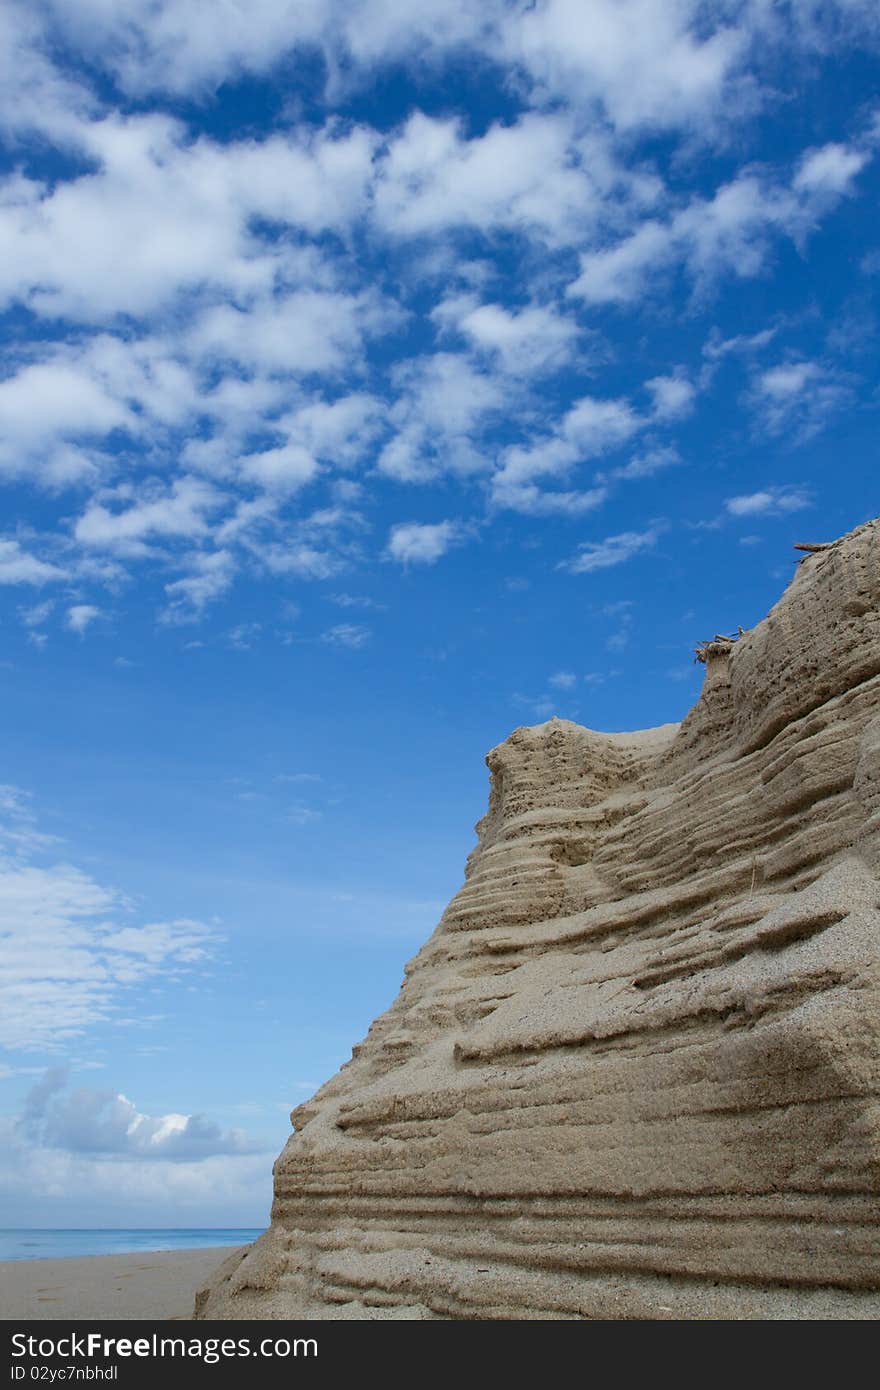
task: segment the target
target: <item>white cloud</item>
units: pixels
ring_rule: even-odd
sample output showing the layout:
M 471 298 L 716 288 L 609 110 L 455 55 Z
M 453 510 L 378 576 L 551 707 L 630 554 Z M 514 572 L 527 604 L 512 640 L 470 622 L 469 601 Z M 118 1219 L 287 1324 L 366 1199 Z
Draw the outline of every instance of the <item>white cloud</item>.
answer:
M 279 418 L 278 428 L 288 433 L 290 440 L 298 444 L 318 460 L 334 467 L 348 469 L 360 462 L 369 450 L 382 426 L 383 407 L 379 399 L 365 392 L 353 392 L 331 401 L 316 399 Z
M 587 8 L 581 0 L 548 0 L 544 5 L 527 8 L 503 33 L 507 52 L 520 61 L 546 93 L 586 105 L 600 101 L 608 118 L 621 130 L 647 125 L 664 126 L 687 124 L 714 111 L 745 44 L 745 35 L 713 16 L 699 29 L 693 22 L 699 9 L 695 3 L 671 3 L 667 0 L 591 0 Z
M 534 517 L 555 516 L 577 517 L 596 509 L 607 499 L 608 490 L 603 486 L 581 491 L 545 490 L 533 483 L 516 481 L 503 469 L 492 481 L 492 501 L 494 506 Z
M 13 139 L 36 130 L 63 147 L 76 140 L 85 121 L 96 112 L 97 103 L 93 95 L 77 81 L 61 73 L 52 61 L 45 43 L 44 24 L 45 16 L 40 7 L 17 0 L 10 0 L 0 8 L 0 123 Z
M 732 354 L 748 354 L 759 350 L 770 343 L 777 335 L 777 329 L 772 327 L 760 330 L 753 334 L 741 334 L 725 339 L 719 329 L 715 326 L 703 349 L 704 356 L 713 362 Z
M 604 178 L 608 158 L 595 157 L 599 140 L 587 150 L 579 149 L 569 116 L 526 113 L 509 125 L 493 124 L 483 135 L 467 138 L 458 119 L 433 118 L 417 111 L 390 143 L 380 166 L 375 188 L 375 215 L 380 228 L 400 236 L 423 236 L 463 225 L 487 233 L 501 227 L 556 243 L 582 235 L 601 213 L 602 199 L 596 176 Z M 623 198 L 626 180 L 619 170 L 617 196 Z
M 75 604 L 68 608 L 66 620 L 67 626 L 75 633 L 83 635 L 89 626 L 101 615 L 101 611 L 98 607 L 88 604 Z
M 866 151 L 854 149 L 838 143 L 830 143 L 822 147 L 806 153 L 803 157 L 793 182 L 794 189 L 799 192 L 831 194 L 835 198 L 851 192 L 852 182 L 871 157 Z
M 809 492 L 800 486 L 771 486 L 753 493 L 736 496 L 725 500 L 725 507 L 728 513 L 737 518 L 764 515 L 778 515 L 802 510 L 812 505 L 812 498 Z
M 386 606 L 379 603 L 368 596 L 351 594 L 343 592 L 335 594 L 327 595 L 331 602 L 343 608 L 382 609 Z
M 237 624 L 226 635 L 226 642 L 233 650 L 247 651 L 252 650 L 262 631 L 262 624 L 255 622 Z
M 19 609 L 19 616 L 24 626 L 32 629 L 41 626 L 47 622 L 54 608 L 54 601 L 48 600 L 28 607 Z
M 552 434 L 528 446 L 513 446 L 506 451 L 502 465 L 492 477 L 492 500 L 496 506 L 537 514 L 558 510 L 575 514 L 595 508 L 606 498 L 607 490 L 602 486 L 584 492 L 564 493 L 542 492 L 536 485 L 537 479 L 565 477 L 576 464 L 618 447 L 644 427 L 645 422 L 624 399 L 600 399 L 588 396 L 577 401 L 557 424 Z
M 753 378 L 748 399 L 762 428 L 772 435 L 787 433 L 798 442 L 808 439 L 827 425 L 832 417 L 853 398 L 851 385 L 841 373 L 819 362 L 808 360 L 791 360 L 759 372 Z
M 574 688 L 578 679 L 575 674 L 569 671 L 559 671 L 548 677 L 548 684 L 557 689 L 565 690 L 569 690 Z
M 372 635 L 371 630 L 365 626 L 354 624 L 337 624 L 324 632 L 321 637 L 322 641 L 330 645 L 344 647 L 355 650 L 360 649 L 368 643 Z
M 395 433 L 379 454 L 378 471 L 401 482 L 429 482 L 446 473 L 465 475 L 486 470 L 491 460 L 481 448 L 481 431 L 495 418 L 505 402 L 506 387 L 501 377 L 482 370 L 460 355 L 442 352 L 401 364 L 393 373 L 399 395 L 388 413 L 388 420 Z
M 696 395 L 696 389 L 683 372 L 679 371 L 671 375 L 661 375 L 648 380 L 645 384 L 653 399 L 653 412 L 656 419 L 664 422 L 677 420 L 685 417 L 693 412 Z
M 3 945 L 0 973 L 0 1044 L 11 1049 L 50 1049 L 117 1015 L 131 985 L 190 969 L 207 958 L 216 938 L 213 931 L 201 923 L 185 919 L 139 926 L 118 925 L 131 912 L 118 890 L 102 886 L 86 872 L 66 862 L 37 862 L 55 851 L 52 840 L 38 832 L 26 800 L 13 788 L 5 788 L 0 799 L 0 939 Z
M 222 595 L 231 585 L 235 571 L 235 562 L 227 551 L 220 550 L 209 552 L 196 552 L 190 558 L 191 573 L 164 586 L 170 602 L 161 617 L 164 622 L 170 624 L 189 623 L 197 620 L 208 605 Z
M 131 412 L 84 371 L 59 361 L 27 365 L 0 383 L 0 429 L 3 439 L 0 449 L 0 473 L 41 475 L 50 485 L 88 474 L 94 468 L 86 456 L 69 448 L 59 447 L 71 440 L 102 436 L 118 428 L 126 428 L 131 422 Z M 45 450 L 51 445 L 55 446 L 47 460 Z
M 281 296 L 267 295 L 239 308 L 227 303 L 207 310 L 190 334 L 188 347 L 197 358 L 237 364 L 244 368 L 296 374 L 304 377 L 344 371 L 360 358 L 365 338 L 369 332 L 381 332 L 397 318 L 383 307 L 375 294 L 368 291 L 355 295 L 325 290 L 303 289 Z
M 242 476 L 268 489 L 289 493 L 297 490 L 312 480 L 317 473 L 318 465 L 314 457 L 299 444 L 288 444 L 283 446 L 248 455 L 238 460 Z
M 503 0 L 486 0 L 477 8 L 463 0 L 424 0 L 417 8 L 394 0 L 249 0 L 228 0 L 219 26 L 197 0 L 81 0 L 75 7 L 49 0 L 50 11 L 63 39 L 109 71 L 126 92 L 139 97 L 156 90 L 177 95 L 199 95 L 245 73 L 264 73 L 298 49 L 320 52 L 327 67 L 329 96 L 343 95 L 376 68 L 400 62 L 425 67 L 442 63 L 452 52 L 463 51 L 472 61 L 502 62 L 537 101 L 571 103 L 589 112 L 598 106 L 604 119 L 623 130 L 645 125 L 692 126 L 737 108 L 737 73 L 757 32 L 766 41 L 781 29 L 788 39 L 793 26 L 767 22 L 762 5 L 725 6 L 714 16 L 693 0 L 550 0 L 538 6 L 512 7 Z M 857 0 L 840 0 L 835 9 L 853 12 Z
M 39 586 L 47 582 L 64 578 L 66 572 L 57 566 L 39 559 L 23 549 L 17 541 L 7 540 L 0 540 L 0 584 L 31 584 Z
M 852 177 L 868 161 L 868 152 L 837 145 L 813 153 L 790 179 L 744 169 L 708 198 L 695 196 L 664 220 L 651 217 L 608 248 L 584 250 L 580 259 L 580 273 L 567 292 L 590 303 L 632 303 L 657 290 L 664 282 L 664 273 L 679 264 L 687 270 L 698 291 L 710 287 L 722 276 L 752 277 L 763 271 L 773 239 L 786 236 L 802 245 L 820 217 L 853 192 Z
M 639 480 L 653 475 L 668 468 L 680 465 L 683 461 L 676 447 L 667 445 L 649 448 L 631 458 L 628 463 L 612 470 L 608 476 L 613 480 L 628 481 Z
M 569 294 L 595 304 L 627 303 L 639 298 L 643 292 L 648 273 L 663 268 L 674 256 L 673 236 L 669 228 L 652 219 L 644 223 L 626 238 L 608 249 L 584 253 L 581 257 L 579 277 L 569 286 Z
M 655 546 L 661 530 L 660 526 L 654 526 L 643 532 L 627 532 L 608 537 L 600 542 L 584 542 L 573 557 L 558 566 L 574 574 L 581 574 L 616 566 Z
M 102 503 L 92 502 L 74 526 L 75 539 L 84 545 L 117 550 L 124 554 L 146 554 L 146 540 L 157 537 L 190 538 L 204 536 L 208 530 L 207 515 L 224 504 L 225 498 L 212 485 L 200 479 L 184 476 L 174 482 L 165 493 L 153 489 L 131 506 L 118 511 L 112 511 Z
M 26 1097 L 17 1115 L 0 1120 L 0 1187 L 22 1221 L 34 1225 L 53 1221 L 61 1227 L 73 1211 L 93 1225 L 215 1225 L 244 1222 L 260 1225 L 271 1197 L 270 1167 L 266 1147 L 239 1129 L 224 1130 L 206 1115 L 175 1112 L 147 1114 L 118 1089 L 73 1085 L 67 1080 L 67 1068 L 15 1068 L 15 1075 L 44 1073 Z
M 391 528 L 387 549 L 389 556 L 405 566 L 412 564 L 434 564 L 454 545 L 464 537 L 460 523 L 447 520 L 433 524 L 412 522 L 398 524 Z
M 141 1112 L 124 1094 L 109 1089 L 99 1090 L 83 1087 L 68 1091 L 66 1069 L 52 1067 L 28 1094 L 17 1125 L 20 1137 L 31 1145 L 78 1154 L 104 1154 L 160 1161 L 190 1161 L 211 1155 L 251 1153 L 257 1148 L 240 1129 L 225 1132 L 203 1115 L 169 1113 L 155 1117 Z
M 445 299 L 433 310 L 431 317 L 446 331 L 457 331 L 478 351 L 496 357 L 505 372 L 526 375 L 555 370 L 569 361 L 573 354 L 580 330 L 573 320 L 546 306 L 530 305 L 518 310 L 509 310 L 499 304 L 479 302 L 475 297 L 466 295 Z
M 383 477 L 416 484 L 480 477 L 492 506 L 534 517 L 583 516 L 600 507 L 615 482 L 647 476 L 672 462 L 671 446 L 654 441 L 617 469 L 603 458 L 654 426 L 686 418 L 721 355 L 758 345 L 762 332 L 715 342 L 701 374 L 675 367 L 644 382 L 653 407 L 640 409 L 592 379 L 610 359 L 582 304 L 638 304 L 683 271 L 700 294 L 722 276 L 758 275 L 783 237 L 802 250 L 819 221 L 854 192 L 877 147 L 876 124 L 795 155 L 786 167 L 744 165 L 726 143 L 727 181 L 707 194 L 694 192 L 692 156 L 766 99 L 754 44 L 778 54 L 820 44 L 837 52 L 871 11 L 857 0 L 820 8 L 801 0 L 798 25 L 762 2 L 708 7 L 695 0 L 544 0 L 536 6 L 432 0 L 414 8 L 395 0 L 227 0 L 218 26 L 198 0 L 43 0 L 36 6 L 9 0 L 0 23 L 0 115 L 17 138 L 35 134 L 58 155 L 50 178 L 28 159 L 0 182 L 0 296 L 27 324 L 0 388 L 0 474 L 55 491 L 72 488 L 78 558 L 53 563 L 21 550 L 0 552 L 0 579 L 22 583 L 61 578 L 117 587 L 130 578 L 122 564 L 136 558 L 162 567 L 167 621 L 192 621 L 243 572 L 321 580 L 363 559 L 354 520 L 322 528 L 313 516 L 337 509 L 336 496 L 304 523 L 294 515 L 294 495 L 360 469 L 363 518 Z M 414 109 L 395 127 L 332 115 L 333 104 L 399 61 L 419 80 L 453 59 L 507 90 L 506 112 L 476 123 Z M 324 123 L 303 119 L 292 101 L 270 133 L 213 135 L 198 108 L 224 81 L 300 63 L 303 45 L 326 62 Z M 844 376 L 816 363 L 799 391 L 783 392 L 781 375 L 755 376 L 747 399 L 764 430 L 804 438 L 850 397 Z M 671 131 L 670 163 L 633 137 Z M 602 457 L 604 474 L 573 477 L 581 464 Z M 155 90 L 183 98 L 173 118 Z M 73 607 L 106 608 L 99 594 Z
M 339 137 L 324 130 L 218 144 L 206 138 L 192 142 L 184 124 L 156 113 L 124 117 L 111 114 L 80 128 L 84 153 L 99 168 L 56 185 L 15 177 L 0 188 L 0 297 L 25 303 L 36 313 L 95 322 L 123 314 L 142 316 L 168 306 L 182 293 L 214 288 L 241 300 L 263 296 L 259 317 L 266 340 L 263 350 L 248 319 L 228 308 L 200 327 L 206 349 L 234 352 L 233 333 L 237 327 L 244 337 L 242 351 L 277 361 L 286 328 L 292 358 L 301 360 L 308 344 L 315 353 L 337 361 L 339 333 L 355 332 L 338 318 L 356 310 L 356 302 L 323 303 L 323 291 L 282 298 L 276 308 L 269 298 L 278 271 L 299 272 L 309 284 L 317 278 L 322 259 L 316 250 L 286 253 L 252 231 L 256 218 L 285 223 L 315 233 L 342 226 L 363 209 L 366 181 L 371 177 L 373 136 L 361 127 Z M 329 344 L 323 348 L 320 335 L 326 329 Z
M 815 363 L 802 361 L 789 363 L 771 368 L 763 372 L 758 381 L 759 390 L 769 399 L 775 401 L 787 401 L 799 394 L 822 373 Z

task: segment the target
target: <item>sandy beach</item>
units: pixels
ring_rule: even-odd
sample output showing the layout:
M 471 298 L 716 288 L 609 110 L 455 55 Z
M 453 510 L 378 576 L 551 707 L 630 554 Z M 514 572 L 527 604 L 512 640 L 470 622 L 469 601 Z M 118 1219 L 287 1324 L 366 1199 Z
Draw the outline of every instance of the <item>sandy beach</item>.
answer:
M 216 1247 L 93 1257 L 0 1262 L 0 1317 L 4 1320 L 72 1320 L 149 1319 L 188 1320 L 192 1315 L 195 1292 L 236 1247 Z

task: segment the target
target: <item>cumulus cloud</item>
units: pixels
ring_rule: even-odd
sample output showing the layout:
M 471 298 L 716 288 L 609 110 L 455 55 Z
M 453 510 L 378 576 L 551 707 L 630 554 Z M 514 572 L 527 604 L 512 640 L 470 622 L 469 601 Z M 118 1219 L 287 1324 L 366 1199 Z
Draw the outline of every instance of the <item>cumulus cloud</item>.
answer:
M 587 250 L 580 255 L 580 275 L 569 285 L 568 294 L 592 304 L 630 304 L 659 289 L 667 272 L 678 266 L 685 270 L 698 290 L 705 290 L 723 276 L 752 277 L 764 270 L 772 244 L 783 236 L 803 244 L 819 218 L 854 191 L 854 179 L 870 158 L 869 150 L 833 145 L 814 151 L 788 179 L 746 170 L 716 189 L 711 197 L 695 196 L 662 220 L 652 216 L 606 248 Z
M 53 1221 L 61 1227 L 75 1210 L 88 1225 L 155 1225 L 157 1221 L 179 1226 L 262 1223 L 271 1198 L 271 1163 L 267 1148 L 274 1150 L 277 1141 L 260 1142 L 239 1129 L 225 1129 L 203 1114 L 172 1111 L 156 1114 L 145 1113 L 121 1091 L 112 1087 L 100 1089 L 72 1084 L 67 1067 L 50 1067 L 31 1088 L 17 1114 L 0 1120 L 0 1187 L 22 1220 L 33 1225 Z M 42 1068 L 27 1067 L 8 1070 L 10 1074 L 39 1074 Z
M 431 318 L 447 333 L 457 332 L 478 352 L 498 359 L 504 371 L 514 375 L 530 375 L 557 370 L 573 357 L 580 330 L 576 322 L 550 306 L 533 305 L 511 310 L 495 303 L 481 303 L 471 294 L 444 299 L 432 312 Z
M 68 608 L 66 620 L 67 626 L 74 632 L 83 635 L 87 629 L 101 614 L 101 610 L 96 606 L 89 604 L 75 604 Z
M 208 530 L 207 514 L 221 506 L 224 500 L 214 487 L 201 479 L 184 477 L 173 483 L 170 489 L 160 492 L 155 488 L 132 505 L 114 511 L 102 503 L 93 502 L 75 524 L 74 535 L 77 540 L 91 547 L 112 549 L 135 555 L 147 553 L 147 541 L 155 537 L 191 538 L 204 535 Z
M 801 3 L 791 16 L 757 3 L 708 11 L 695 0 L 590 0 L 586 7 L 575 0 L 549 0 L 540 6 L 512 8 L 502 0 L 488 0 L 476 10 L 464 0 L 426 0 L 416 8 L 390 0 L 303 2 L 292 0 L 229 0 L 219 27 L 195 0 L 129 0 L 110 6 L 100 0 L 83 0 L 73 9 L 59 0 L 48 0 L 48 8 L 65 42 L 97 59 L 128 94 L 142 98 L 153 91 L 197 96 L 243 74 L 265 74 L 283 57 L 301 50 L 322 52 L 328 73 L 326 98 L 345 94 L 375 68 L 394 63 L 438 64 L 455 52 L 512 69 L 537 103 L 569 103 L 588 111 L 598 107 L 604 119 L 622 131 L 645 126 L 688 127 L 720 119 L 749 101 L 738 85 L 743 63 L 755 43 L 826 40 L 831 15 L 871 32 L 870 0 L 832 0 L 832 4 Z M 49 119 L 35 101 L 34 120 Z
M 735 496 L 726 500 L 725 507 L 729 515 L 737 518 L 767 515 L 778 515 L 803 510 L 812 505 L 812 496 L 805 488 L 795 485 L 787 486 L 771 486 L 752 493 Z
M 0 584 L 18 585 L 23 584 L 41 586 L 47 582 L 64 578 L 66 573 L 62 568 L 40 559 L 22 548 L 18 542 L 13 540 L 0 540 Z
M 388 555 L 405 566 L 412 564 L 432 565 L 438 561 L 449 549 L 463 538 L 463 531 L 460 523 L 448 520 L 433 524 L 412 522 L 395 525 L 390 532 L 387 549 Z
M 687 283 L 699 299 L 725 278 L 759 275 L 786 239 L 805 253 L 819 224 L 861 191 L 879 142 L 870 117 L 774 165 L 738 163 L 729 131 L 774 95 L 756 55 L 836 51 L 880 32 L 868 1 L 707 7 L 696 0 L 549 0 L 536 6 L 432 0 L 414 8 L 392 0 L 228 1 L 219 27 L 196 0 L 83 0 L 76 6 L 8 0 L 0 25 L 0 118 L 16 140 L 38 139 L 53 152 L 52 175 L 23 159 L 0 180 L 0 297 L 22 328 L 0 382 L 0 476 L 71 498 L 57 514 L 61 545 L 47 552 L 20 537 L 1 543 L 0 582 L 35 583 L 75 576 L 84 607 L 105 608 L 99 589 L 151 566 L 168 592 L 162 622 L 194 622 L 244 574 L 321 581 L 362 561 L 352 522 L 320 533 L 297 509 L 334 510 L 340 474 L 364 487 L 364 515 L 386 479 L 412 486 L 479 482 L 493 521 L 504 510 L 536 518 L 583 517 L 601 506 L 614 483 L 656 473 L 675 448 L 662 436 L 696 410 L 722 356 L 758 347 L 761 332 L 711 343 L 701 370 L 673 366 L 638 386 L 594 382 L 614 352 L 591 324 L 595 305 L 624 311 Z M 463 63 L 504 100 L 478 121 L 412 104 L 397 125 L 334 115 L 334 106 L 400 63 L 413 79 Z M 273 82 L 306 54 L 324 59 L 321 115 L 302 121 L 292 105 L 281 119 L 221 138 L 201 116 L 204 102 L 246 74 Z M 843 374 L 816 363 L 799 391 L 783 391 L 785 363 L 752 384 L 747 398 L 760 429 L 801 441 L 851 397 Z M 692 182 L 674 155 L 717 142 L 730 154 L 731 173 L 714 188 Z M 604 458 L 651 429 L 645 448 L 615 469 Z M 649 142 L 660 132 L 669 142 L 674 176 Z M 575 477 L 582 463 L 602 457 L 603 475 Z
M 683 372 L 679 371 L 671 375 L 661 375 L 648 380 L 645 384 L 653 399 L 653 411 L 655 419 L 659 421 L 672 421 L 688 416 L 694 409 L 696 389 Z
M 793 182 L 794 190 L 812 195 L 825 194 L 835 198 L 851 192 L 852 182 L 868 161 L 868 152 L 833 142 L 820 148 L 807 152 L 803 155 Z
M 18 1123 L 20 1135 L 31 1145 L 87 1155 L 101 1154 L 158 1161 L 186 1161 L 221 1154 L 251 1153 L 259 1148 L 240 1130 L 223 1131 L 205 1116 L 174 1113 L 153 1116 L 140 1112 L 132 1101 L 120 1092 L 87 1088 L 67 1089 L 68 1075 L 66 1068 L 51 1068 L 27 1095 Z
M 379 453 L 378 472 L 401 482 L 425 483 L 447 474 L 467 475 L 487 470 L 492 457 L 481 449 L 483 430 L 496 419 L 506 399 L 503 378 L 479 368 L 464 356 L 441 352 L 400 364 L 393 373 L 397 396 L 388 413 L 388 423 L 395 432 Z
M 570 117 L 529 112 L 510 125 L 494 124 L 482 135 L 468 138 L 459 120 L 431 117 L 419 112 L 412 116 L 397 138 L 392 141 L 382 162 L 375 192 L 375 215 L 381 227 L 399 236 L 416 236 L 464 226 L 487 233 L 499 228 L 515 229 L 555 243 L 573 235 L 577 227 L 594 222 L 602 203 L 587 160 L 574 141 Z

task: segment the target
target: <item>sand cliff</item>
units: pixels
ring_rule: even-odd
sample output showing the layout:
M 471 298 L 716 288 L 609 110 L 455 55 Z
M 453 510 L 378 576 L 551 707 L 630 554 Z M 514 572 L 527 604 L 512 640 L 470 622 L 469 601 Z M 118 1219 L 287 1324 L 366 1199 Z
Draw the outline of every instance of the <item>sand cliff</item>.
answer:
M 227 1263 L 196 1305 L 199 1316 L 277 1318 L 877 1317 L 880 1302 L 880 524 L 874 521 L 803 561 L 770 616 L 737 641 L 710 648 L 703 695 L 682 723 L 631 735 L 602 735 L 559 719 L 516 731 L 488 756 L 492 793 L 462 888 L 407 971 L 401 993 L 339 1073 L 292 1115 L 295 1131 L 276 1164 L 272 1226 L 256 1245 Z

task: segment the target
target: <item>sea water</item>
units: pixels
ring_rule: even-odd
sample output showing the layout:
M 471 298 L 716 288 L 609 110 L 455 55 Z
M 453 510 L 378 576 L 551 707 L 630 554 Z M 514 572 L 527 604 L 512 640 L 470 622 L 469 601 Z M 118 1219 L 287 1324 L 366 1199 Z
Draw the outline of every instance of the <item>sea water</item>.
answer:
M 208 1247 L 237 1246 L 250 1243 L 262 1234 L 263 1228 L 176 1228 L 172 1229 L 0 1229 L 0 1261 L 92 1256 L 177 1250 Z

